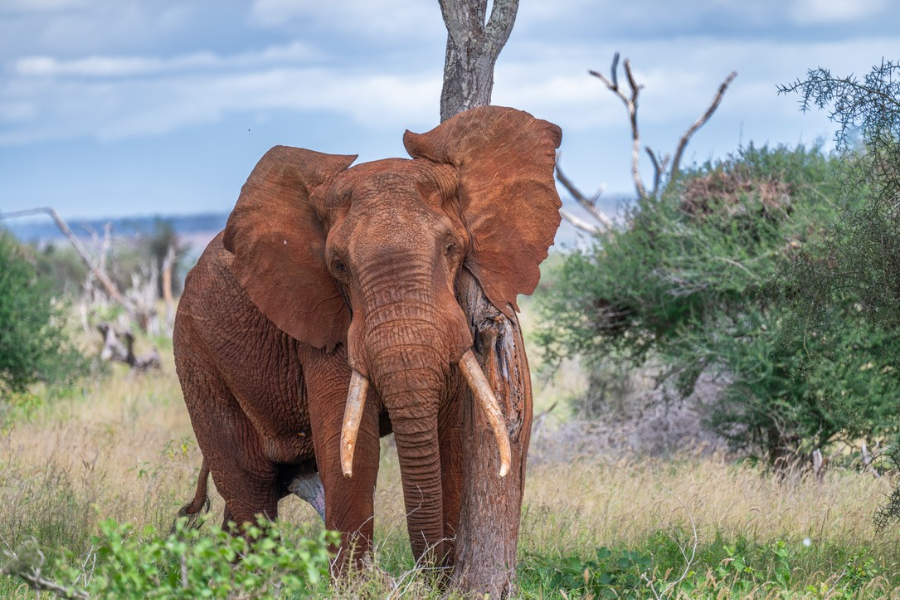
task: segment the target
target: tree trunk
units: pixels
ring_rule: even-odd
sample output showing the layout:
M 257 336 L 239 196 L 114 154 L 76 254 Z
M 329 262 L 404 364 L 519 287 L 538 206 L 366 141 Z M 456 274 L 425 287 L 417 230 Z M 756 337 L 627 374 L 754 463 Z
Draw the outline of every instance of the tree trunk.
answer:
M 490 104 L 495 63 L 513 28 L 518 6 L 518 0 L 494 0 L 490 18 L 486 23 L 487 0 L 440 0 L 442 13 L 448 32 L 443 85 L 440 108 L 442 122 L 463 111 L 478 106 L 486 106 Z
M 459 279 L 458 299 L 470 320 L 476 353 L 503 411 L 511 441 L 512 460 L 508 476 L 499 479 L 500 460 L 493 432 L 468 391 L 463 408 L 463 484 L 460 518 L 456 536 L 454 570 L 450 584 L 460 591 L 499 598 L 514 595 L 518 536 L 527 455 L 532 423 L 532 400 L 530 376 L 522 335 L 517 319 L 507 319 L 488 301 L 476 279 L 464 268 Z M 511 34 L 518 8 L 518 0 L 494 0 L 490 16 L 486 23 L 487 0 L 439 0 L 448 35 L 440 113 L 442 122 L 467 109 L 490 104 L 496 59 Z
M 512 458 L 509 474 L 503 480 L 499 476 L 500 461 L 495 439 L 489 424 L 469 393 L 462 409 L 463 453 L 464 458 L 463 473 L 462 505 L 456 541 L 455 569 L 450 584 L 460 590 L 500 598 L 514 595 L 518 536 L 527 459 L 533 413 L 530 374 L 520 326 L 516 318 L 508 319 L 488 301 L 476 279 L 465 268 L 460 275 L 458 298 L 470 320 L 476 353 L 504 414 L 510 439 Z

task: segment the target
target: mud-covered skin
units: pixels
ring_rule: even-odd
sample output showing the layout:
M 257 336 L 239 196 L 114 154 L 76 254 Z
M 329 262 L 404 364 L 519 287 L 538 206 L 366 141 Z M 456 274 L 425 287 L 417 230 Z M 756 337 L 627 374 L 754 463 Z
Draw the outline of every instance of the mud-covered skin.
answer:
M 511 108 L 485 107 L 469 110 L 422 135 L 407 132 L 403 141 L 413 159 L 388 159 L 350 166 L 355 158 L 281 146 L 269 150 L 249 176 L 223 233 L 213 240 L 187 278 L 175 326 L 176 366 L 203 457 L 226 504 L 226 519 L 251 522 L 258 513 L 274 519 L 279 500 L 316 468 L 323 484 L 326 527 L 342 532 L 342 549 L 354 547 L 358 558 L 371 547 L 380 436 L 393 430 L 399 459 L 409 535 L 414 556 L 444 563 L 452 556 L 462 487 L 461 401 L 468 396 L 456 362 L 473 346 L 470 323 L 456 296 L 456 280 L 464 268 L 474 275 L 493 306 L 509 315 L 519 293 L 532 293 L 560 220 L 553 171 L 561 133 L 558 127 Z M 339 444 L 352 371 L 370 383 L 353 455 L 352 477 L 343 477 Z
M 324 420 L 341 421 L 350 373 L 342 346 L 330 354 L 299 342 L 281 331 L 262 315 L 235 280 L 230 270 L 234 256 L 222 247 L 221 234 L 212 241 L 186 279 L 185 288 L 176 319 L 174 342 L 176 367 L 199 446 L 210 467 L 215 486 L 226 502 L 226 519 L 239 523 L 253 520 L 260 513 L 271 519 L 277 517 L 277 502 L 291 492 L 290 487 L 298 475 L 307 475 L 316 470 L 315 443 L 310 420 L 309 397 L 320 398 L 321 408 L 313 412 Z M 352 516 L 372 514 L 372 494 L 377 468 L 376 460 L 370 477 L 362 476 L 345 482 L 346 493 L 332 495 L 333 510 L 325 526 L 339 531 L 358 532 L 366 539 L 372 539 L 372 521 Z M 361 444 L 371 446 L 367 454 L 377 457 L 378 438 L 360 436 Z M 369 399 L 376 420 L 381 401 L 374 392 Z M 305 378 L 302 358 L 312 375 Z M 383 428 L 390 432 L 388 420 Z

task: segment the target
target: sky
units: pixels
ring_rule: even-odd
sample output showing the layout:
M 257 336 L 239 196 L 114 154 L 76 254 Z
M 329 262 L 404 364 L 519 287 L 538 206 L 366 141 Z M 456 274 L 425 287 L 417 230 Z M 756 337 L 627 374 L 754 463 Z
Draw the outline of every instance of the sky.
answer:
M 0 213 L 49 205 L 69 219 L 229 211 L 255 162 L 273 145 L 282 144 L 333 153 L 360 155 L 359 162 L 405 155 L 401 140 L 404 130 L 423 132 L 437 126 L 446 34 L 436 0 L 0 0 Z M 630 131 L 624 106 L 588 69 L 608 73 L 614 52 L 630 59 L 641 90 L 638 118 L 643 141 L 661 153 L 673 152 L 682 133 L 705 111 L 721 82 L 733 70 L 739 73 L 712 119 L 694 136 L 686 154 L 686 163 L 724 157 L 745 145 L 813 143 L 832 140 L 834 128 L 824 112 L 800 113 L 797 96 L 778 96 L 775 86 L 803 78 L 809 68 L 828 67 L 837 75 L 863 74 L 883 59 L 900 60 L 900 2 L 888 0 L 521 0 L 514 30 L 496 65 L 493 103 L 521 109 L 562 126 L 561 164 L 569 177 L 587 194 L 605 185 L 604 199 L 610 210 L 620 196 L 634 193 L 630 172 Z

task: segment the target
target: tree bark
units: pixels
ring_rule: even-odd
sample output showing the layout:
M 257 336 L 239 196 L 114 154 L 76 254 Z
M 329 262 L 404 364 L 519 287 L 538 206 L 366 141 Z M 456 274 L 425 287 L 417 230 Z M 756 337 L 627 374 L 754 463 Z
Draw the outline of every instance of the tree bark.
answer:
M 443 86 L 441 97 L 440 112 L 442 122 L 459 113 L 474 107 L 489 105 L 494 81 L 493 77 L 496 61 L 512 30 L 518 7 L 518 0 L 494 0 L 490 16 L 486 23 L 487 0 L 440 0 L 443 18 L 448 31 Z
M 499 478 L 500 459 L 493 431 L 468 390 L 463 411 L 463 488 L 451 586 L 463 592 L 500 598 L 515 595 L 517 546 L 526 463 L 533 414 L 530 376 L 521 329 L 516 318 L 508 319 L 488 301 L 478 281 L 464 268 L 458 282 L 457 297 L 470 320 L 476 355 L 501 406 L 511 443 L 512 459 L 509 472 L 504 479 Z M 487 0 L 439 0 L 448 33 L 440 114 L 442 122 L 468 109 L 490 104 L 496 60 L 509 37 L 517 14 L 518 0 L 494 0 L 490 16 L 486 22 Z
M 512 458 L 509 472 L 505 478 L 499 478 L 500 460 L 494 435 L 488 422 L 468 391 L 462 411 L 463 451 L 464 456 L 462 502 L 456 541 L 455 567 L 450 584 L 461 591 L 498 598 L 514 596 L 517 559 L 517 543 L 533 414 L 530 374 L 521 330 L 517 318 L 508 319 L 488 301 L 476 279 L 464 268 L 459 279 L 458 298 L 469 319 L 475 345 L 475 352 L 503 412 L 510 440 Z

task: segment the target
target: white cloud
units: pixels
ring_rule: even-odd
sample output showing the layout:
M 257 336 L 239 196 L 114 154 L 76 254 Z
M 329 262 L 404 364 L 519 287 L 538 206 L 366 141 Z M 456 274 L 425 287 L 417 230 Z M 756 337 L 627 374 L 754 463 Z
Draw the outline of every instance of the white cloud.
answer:
M 389 41 L 399 35 L 406 38 L 438 35 L 442 37 L 446 35 L 437 2 L 425 2 L 418 0 L 351 0 L 324 2 L 320 0 L 255 0 L 251 12 L 254 22 L 264 26 L 282 26 L 297 23 L 312 23 L 324 29 L 349 33 L 361 36 Z
M 23 144 L 39 140 L 85 137 L 108 140 L 165 133 L 245 113 L 264 118 L 266 111 L 329 111 L 344 115 L 364 128 L 384 130 L 434 126 L 442 76 L 439 67 L 399 73 L 369 65 L 352 68 L 303 61 L 312 52 L 302 44 L 296 43 L 228 57 L 202 52 L 165 59 L 149 57 L 97 57 L 69 60 L 35 57 L 15 61 L 6 82 L 0 82 L 0 118 L 9 125 L 0 132 L 0 144 Z M 676 40 L 632 42 L 629 53 L 638 81 L 643 84 L 639 119 L 648 140 L 665 150 L 705 110 L 724 77 L 735 67 L 740 73 L 715 117 L 704 130 L 727 130 L 731 150 L 744 123 L 746 140 L 756 138 L 756 126 L 764 127 L 767 137 L 773 129 L 763 122 L 780 123 L 805 118 L 796 111 L 796 103 L 775 93 L 776 84 L 792 80 L 820 61 L 839 73 L 863 71 L 885 51 L 900 48 L 897 40 L 879 39 L 812 45 L 741 40 L 725 43 L 709 38 L 681 38 Z M 562 125 L 567 132 L 627 136 L 627 119 L 621 102 L 585 71 L 590 67 L 607 71 L 613 45 L 524 45 L 511 47 L 498 64 L 494 102 L 518 107 Z
M 18 59 L 12 62 L 11 70 L 18 75 L 40 77 L 76 76 L 83 77 L 121 77 L 149 75 L 190 70 L 211 69 L 243 68 L 276 63 L 305 63 L 323 57 L 320 53 L 300 41 L 283 46 L 271 47 L 262 51 L 223 57 L 211 52 L 199 52 L 165 59 L 153 57 L 130 56 L 93 56 L 79 59 L 63 60 L 47 56 L 31 56 Z
M 40 13 L 55 12 L 63 10 L 68 10 L 76 8 L 83 8 L 89 4 L 89 0 L 2 0 L 0 3 L 0 12 L 27 13 Z
M 885 0 L 797 0 L 792 4 L 790 12 L 793 19 L 798 23 L 802 25 L 825 23 L 845 23 L 858 20 L 878 14 L 888 7 Z
M 321 69 L 274 67 L 243 73 L 173 75 L 148 81 L 139 79 L 118 81 L 115 85 L 80 79 L 50 80 L 0 89 L 0 106 L 25 106 L 25 100 L 5 97 L 18 95 L 33 98 L 38 106 L 27 113 L 10 109 L 8 119 L 15 124 L 0 131 L 0 145 L 26 144 L 44 140 L 86 137 L 107 141 L 140 136 L 159 135 L 221 119 L 230 114 L 263 112 L 272 110 L 307 111 L 331 111 L 342 114 L 368 128 L 388 128 L 395 131 L 414 126 L 431 127 L 441 83 L 440 76 L 413 74 L 398 76 L 380 74 L 338 73 Z

